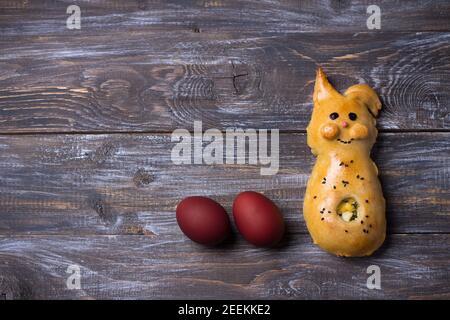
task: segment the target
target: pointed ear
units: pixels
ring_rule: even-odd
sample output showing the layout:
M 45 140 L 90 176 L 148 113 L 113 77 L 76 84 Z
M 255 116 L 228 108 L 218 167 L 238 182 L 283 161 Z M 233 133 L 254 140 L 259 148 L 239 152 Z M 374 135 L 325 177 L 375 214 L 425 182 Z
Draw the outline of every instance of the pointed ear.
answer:
M 316 79 L 315 83 L 313 99 L 314 99 L 314 103 L 320 104 L 320 102 L 329 99 L 337 99 L 342 97 L 342 96 L 339 92 L 335 90 L 333 86 L 329 83 L 327 78 L 325 74 L 321 68 L 318 68 L 316 75 Z
M 381 109 L 382 105 L 375 91 L 366 84 L 359 84 L 351 86 L 347 89 L 344 95 L 348 98 L 356 99 L 365 104 L 373 116 L 376 117 Z

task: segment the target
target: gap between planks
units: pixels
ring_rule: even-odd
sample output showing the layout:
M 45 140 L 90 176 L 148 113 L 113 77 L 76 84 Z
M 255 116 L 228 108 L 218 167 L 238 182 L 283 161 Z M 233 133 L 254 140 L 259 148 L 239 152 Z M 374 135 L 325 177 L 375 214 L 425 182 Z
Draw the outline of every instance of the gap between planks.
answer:
M 125 134 L 138 134 L 142 135 L 147 134 L 159 134 L 163 135 L 167 134 L 171 134 L 176 128 L 172 131 L 166 130 L 154 130 L 132 131 L 72 131 L 29 131 L 7 132 L 0 132 L 0 136 L 22 136 L 45 135 L 103 135 L 107 134 L 109 135 L 118 134 L 116 135 Z M 377 133 L 449 133 L 450 129 L 440 128 L 442 129 L 422 129 L 379 129 Z M 279 130 L 279 134 L 307 134 L 306 130 Z M 233 128 L 234 129 L 240 129 L 245 130 L 251 128 Z M 202 132 L 204 133 L 209 128 L 205 128 Z M 193 130 L 187 129 L 191 133 L 193 133 Z M 221 132 L 226 132 L 222 128 Z M 267 130 L 275 130 L 274 128 Z
M 96 233 L 78 233 L 75 235 L 55 233 L 29 234 L 16 234 L 0 233 L 0 238 L 28 238 L 57 237 L 69 237 L 67 238 L 76 237 L 124 237 L 122 236 L 131 237 L 139 237 L 150 238 L 158 235 L 133 234 L 121 234 L 113 233 L 109 234 L 105 233 L 100 234 Z M 398 233 L 392 232 L 394 233 L 386 233 L 386 238 L 393 235 L 398 236 L 417 236 L 450 235 L 450 232 L 402 232 Z M 310 234 L 307 232 L 299 232 L 288 235 L 291 236 L 305 236 Z M 233 233 L 234 236 L 238 235 L 238 233 Z M 180 232 L 181 235 L 181 229 Z M 185 239 L 188 240 L 188 238 Z

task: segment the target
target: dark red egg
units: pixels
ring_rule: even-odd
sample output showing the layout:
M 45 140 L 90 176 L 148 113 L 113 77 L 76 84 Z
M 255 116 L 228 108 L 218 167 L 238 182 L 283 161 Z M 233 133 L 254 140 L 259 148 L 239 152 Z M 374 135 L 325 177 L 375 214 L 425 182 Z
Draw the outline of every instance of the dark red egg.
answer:
M 198 243 L 211 246 L 222 242 L 230 234 L 230 222 L 226 210 L 219 204 L 215 201 L 209 198 L 200 196 L 193 196 L 186 198 L 179 203 L 176 210 L 176 216 L 178 224 L 183 233 L 192 240 Z
M 257 246 L 272 246 L 276 244 L 282 239 L 285 228 L 283 217 L 279 209 L 270 199 L 259 193 L 250 191 L 246 191 L 239 194 L 235 199 L 233 205 L 233 214 L 236 225 L 239 231 L 247 241 Z

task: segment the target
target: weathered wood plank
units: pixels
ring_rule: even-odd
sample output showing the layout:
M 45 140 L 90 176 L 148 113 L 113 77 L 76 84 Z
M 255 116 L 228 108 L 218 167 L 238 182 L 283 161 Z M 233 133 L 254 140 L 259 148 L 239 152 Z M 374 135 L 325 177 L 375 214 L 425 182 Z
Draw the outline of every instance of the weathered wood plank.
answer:
M 65 29 L 67 1 L 0 1 L 0 134 L 0 162 L 0 299 L 79 298 L 196 298 L 357 299 L 450 298 L 450 188 L 449 183 L 450 133 L 403 133 L 391 131 L 416 130 L 448 131 L 450 115 L 450 2 L 441 0 L 432 2 L 348 1 L 223 1 L 219 0 L 77 1 L 82 10 L 82 30 Z M 270 177 L 260 176 L 259 167 L 247 165 L 203 165 L 175 166 L 170 160 L 171 142 L 169 132 L 177 128 L 192 129 L 193 120 L 203 120 L 204 129 L 233 127 L 276 128 L 298 132 L 304 130 L 310 117 L 314 71 L 321 64 L 339 89 L 364 80 L 378 91 L 384 103 L 378 128 L 392 132 L 381 134 L 373 154 L 379 166 L 387 205 L 388 237 L 384 246 L 373 257 L 349 260 L 331 256 L 312 245 L 300 213 L 306 181 L 314 161 L 302 133 L 280 134 L 280 174 Z M 287 222 L 287 236 L 277 249 L 255 249 L 234 232 L 228 242 L 216 249 L 204 248 L 186 239 L 177 227 L 174 214 L 177 202 L 186 195 L 199 194 L 213 197 L 230 210 L 234 195 L 243 190 L 263 191 L 280 206 Z M 382 12 L 382 31 L 366 30 L 366 7 L 371 4 L 380 5 Z M 83 290 L 66 289 L 67 266 L 72 264 L 81 265 Z M 382 269 L 382 290 L 366 289 L 367 267 L 376 264 Z M 17 133 L 94 132 L 145 132 L 140 134 L 68 135 L 13 135 Z
M 392 33 L 298 34 L 268 36 L 246 35 L 242 33 L 192 33 L 188 32 L 164 33 L 140 31 L 111 36 L 100 33 L 41 37 L 8 37 L 1 43 L 0 70 L 0 133 L 44 132 L 170 131 L 180 127 L 191 128 L 194 120 L 203 120 L 205 128 L 225 128 L 231 126 L 261 128 L 280 128 L 286 130 L 304 130 L 309 120 L 312 104 L 313 82 L 317 66 L 322 65 L 338 88 L 343 90 L 350 85 L 365 81 L 375 88 L 384 102 L 384 109 L 379 120 L 379 129 L 450 129 L 450 33 Z
M 289 233 L 307 233 L 301 215 L 302 199 L 314 159 L 307 146 L 305 134 L 280 134 L 280 169 L 276 176 L 261 176 L 259 165 L 174 165 L 171 161 L 171 150 L 174 145 L 167 134 L 114 134 L 109 135 L 44 135 L 0 136 L 0 235 L 36 234 L 86 235 L 93 234 L 161 234 L 177 236 L 181 233 L 176 224 L 174 213 L 177 203 L 184 197 L 193 194 L 211 196 L 230 210 L 232 202 L 237 193 L 247 190 L 262 191 L 281 207 L 288 225 Z M 388 233 L 421 233 L 450 232 L 450 200 L 449 185 L 450 133 L 387 133 L 381 135 L 374 151 L 374 158 L 380 169 L 382 182 L 387 203 Z
M 337 32 L 360 32 L 368 30 L 366 22 L 369 16 L 367 9 L 369 5 L 379 5 L 381 12 L 381 31 L 450 31 L 450 4 L 446 0 L 424 1 L 403 1 L 399 2 L 384 0 L 333 1 L 293 0 L 272 1 L 246 0 L 169 0 L 118 0 L 112 1 L 90 0 L 75 2 L 80 6 L 82 15 L 82 27 L 89 32 L 122 31 L 130 32 L 144 28 L 148 31 L 187 30 L 194 32 L 226 32 L 243 30 L 249 32 L 272 33 Z M 65 22 L 67 18 L 66 9 L 73 2 L 49 0 L 13 1 L 0 1 L 2 16 L 0 23 L 1 33 L 7 35 L 46 35 L 66 33 Z
M 0 291 L 9 299 L 57 299 L 72 298 L 121 299 L 130 298 L 153 299 L 167 298 L 214 299 L 220 298 L 237 299 L 375 299 L 450 299 L 450 265 L 449 261 L 450 235 L 391 235 L 385 245 L 373 256 L 368 258 L 348 259 L 331 256 L 312 244 L 308 236 L 297 234 L 281 247 L 274 249 L 259 249 L 251 246 L 239 238 L 219 248 L 204 248 L 189 241 L 181 235 L 162 234 L 155 236 L 24 236 L 0 237 Z M 80 265 L 81 273 L 81 290 L 68 290 L 66 285 L 68 265 Z M 366 286 L 368 276 L 367 269 L 370 265 L 378 265 L 381 271 L 381 290 L 369 290 Z

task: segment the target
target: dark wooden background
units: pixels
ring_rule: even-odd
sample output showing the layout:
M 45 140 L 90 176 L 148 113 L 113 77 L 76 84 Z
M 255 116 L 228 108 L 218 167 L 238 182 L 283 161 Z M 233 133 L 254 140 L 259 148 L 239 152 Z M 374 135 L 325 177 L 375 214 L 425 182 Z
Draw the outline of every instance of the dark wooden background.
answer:
M 0 1 L 0 298 L 12 299 L 67 298 L 99 299 L 146 298 L 232 298 L 307 299 L 350 298 L 355 299 L 450 298 L 450 1 L 236 1 L 215 0 L 69 1 Z M 381 133 L 372 154 L 379 167 L 387 204 L 388 236 L 385 245 L 370 258 L 347 259 L 334 257 L 312 245 L 302 217 L 301 207 L 306 182 L 314 161 L 306 144 L 305 129 L 311 113 L 314 72 L 320 64 L 339 90 L 363 81 L 373 86 L 384 102 L 378 125 Z M 188 195 L 206 195 L 220 201 L 229 211 L 235 194 L 248 189 L 263 192 L 281 206 L 289 231 L 281 246 L 270 250 L 252 247 L 235 232 L 226 244 L 214 249 L 201 247 L 188 240 L 177 227 L 174 213 L 178 201 Z M 177 166 L 170 161 L 170 133 L 177 128 L 192 129 L 194 120 L 203 120 L 203 128 L 280 128 L 280 173 L 271 177 L 260 176 L 257 165 Z M 66 289 L 66 268 L 74 263 L 82 267 L 81 290 Z M 372 3 L 381 6 L 382 30 L 368 30 L 366 7 Z M 71 4 L 81 6 L 81 30 L 66 29 L 66 7 Z M 381 268 L 382 290 L 366 289 L 367 267 L 374 264 Z

